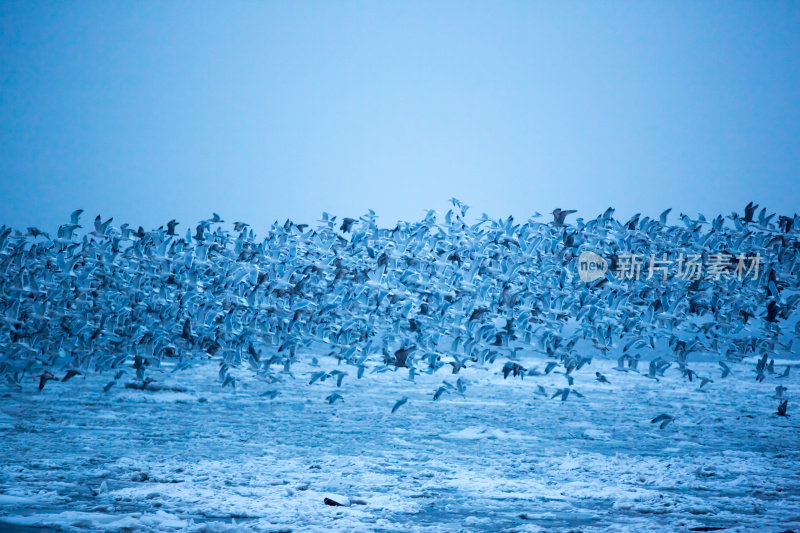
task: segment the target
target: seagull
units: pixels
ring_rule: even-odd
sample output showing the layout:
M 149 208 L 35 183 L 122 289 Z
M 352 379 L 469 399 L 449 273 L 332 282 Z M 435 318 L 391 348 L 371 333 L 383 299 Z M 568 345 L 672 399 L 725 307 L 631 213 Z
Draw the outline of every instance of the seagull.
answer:
M 400 407 L 404 405 L 408 402 L 408 396 L 404 396 L 396 402 L 393 407 L 391 411 L 393 413 L 395 413 Z
M 326 402 L 332 405 L 338 400 L 343 402 L 343 397 L 339 394 L 335 392 L 325 397 Z
M 327 377 L 329 377 L 327 372 L 323 371 L 319 371 L 311 374 L 310 380 L 309 380 L 308 384 L 311 385 L 317 381 L 324 382 Z
M 659 429 L 665 429 L 670 423 L 674 421 L 674 417 L 670 415 L 666 414 L 662 414 L 651 420 L 651 423 L 660 423 Z
M 56 377 L 51 373 L 48 371 L 44 371 L 40 377 L 39 386 L 39 391 L 42 391 L 48 381 L 53 380 L 58 381 Z
M 336 384 L 337 388 L 341 387 L 344 377 L 348 375 L 347 373 L 339 370 L 332 370 L 328 375 L 331 377 L 336 377 Z
M 614 367 L 614 370 L 622 372 L 628 372 L 628 368 L 625 367 L 626 360 L 630 358 L 628 355 L 624 354 L 622 356 L 618 358 L 616 367 Z
M 434 402 L 435 401 L 439 400 L 444 393 L 446 393 L 450 392 L 448 387 L 444 386 L 440 386 L 435 392 L 433 398 Z
M 515 362 L 507 362 L 502 369 L 504 379 L 507 379 L 509 375 L 513 375 L 515 377 L 519 376 L 517 375 L 523 376 L 526 371 L 522 366 Z
M 27 230 L 27 235 L 31 236 L 35 239 L 34 240 L 40 236 L 44 237 L 49 241 L 50 237 L 48 233 L 42 231 L 35 227 L 28 227 Z
M 62 379 L 62 383 L 67 381 L 73 377 L 78 375 L 82 375 L 82 372 L 73 369 L 69 369 L 66 374 Z
M 401 348 L 395 351 L 395 359 L 394 363 L 396 367 L 407 367 L 406 363 L 409 355 L 417 348 L 414 344 L 410 346 Z
M 648 370 L 648 374 L 643 376 L 658 381 L 658 365 L 659 359 L 653 359 L 649 364 Z
M 753 216 L 758 207 L 758 204 L 753 204 L 753 202 L 749 202 L 745 208 L 745 215 L 742 220 L 746 223 L 753 223 Z
M 566 216 L 578 212 L 575 210 L 563 210 L 556 208 L 552 213 L 554 219 L 553 222 L 554 226 L 558 227 L 562 227 L 566 224 L 564 224 Z
M 113 217 L 108 219 L 107 221 L 103 222 L 99 214 L 95 219 L 94 224 L 95 230 L 93 234 L 99 237 L 105 236 L 107 232 L 111 222 L 113 221 Z
M 169 236 L 174 236 L 176 235 L 175 230 L 176 226 L 179 224 L 176 220 L 172 219 L 167 224 L 168 229 L 167 234 Z
M 551 396 L 551 399 L 555 398 L 559 396 L 561 397 L 561 402 L 565 401 L 568 397 L 570 392 L 570 388 L 562 388 L 562 389 L 555 390 L 557 391 Z

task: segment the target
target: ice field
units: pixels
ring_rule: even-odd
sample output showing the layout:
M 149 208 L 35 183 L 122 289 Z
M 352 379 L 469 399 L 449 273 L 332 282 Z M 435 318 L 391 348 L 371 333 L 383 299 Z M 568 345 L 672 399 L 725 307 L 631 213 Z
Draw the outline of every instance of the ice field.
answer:
M 452 392 L 431 400 L 442 376 L 417 375 L 415 385 L 405 379 L 406 369 L 368 375 L 359 382 L 350 374 L 341 383 L 342 400 L 330 406 L 324 399 L 337 388 L 334 379 L 308 386 L 308 376 L 320 368 L 297 364 L 279 383 L 265 383 L 242 369 L 236 391 L 221 388 L 213 362 L 177 375 L 157 375 L 156 385 L 180 388 L 186 392 L 125 390 L 121 384 L 104 394 L 108 374 L 48 385 L 41 393 L 4 389 L 0 406 L 0 531 L 32 531 L 39 527 L 70 531 L 767 531 L 800 530 L 800 416 L 776 416 L 775 386 L 796 390 L 800 371 L 756 383 L 753 359 L 732 365 L 731 375 L 722 380 L 716 363 L 696 363 L 693 368 L 715 380 L 701 388 L 672 368 L 656 383 L 635 372 L 614 372 L 615 362 L 596 359 L 576 374 L 574 388 L 585 397 L 549 398 L 565 382 L 562 374 L 503 379 L 499 364 L 490 370 L 466 368 L 459 374 L 468 385 L 465 397 Z M 664 430 L 649 421 L 663 412 L 677 417 Z M 401 395 L 410 399 L 392 415 L 391 408 Z M 610 385 L 594 380 L 596 370 L 606 376 Z M 326 497 L 345 505 L 326 506 Z M 547 361 L 529 360 L 531 368 Z

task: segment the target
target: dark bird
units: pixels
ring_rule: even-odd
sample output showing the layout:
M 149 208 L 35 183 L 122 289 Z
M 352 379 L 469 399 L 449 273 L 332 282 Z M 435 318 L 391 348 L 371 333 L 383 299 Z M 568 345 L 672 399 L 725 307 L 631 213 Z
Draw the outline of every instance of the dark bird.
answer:
M 186 318 L 183 325 L 181 336 L 183 338 L 191 343 L 194 341 L 192 334 L 191 323 L 189 318 Z
M 312 373 L 310 379 L 308 383 L 310 385 L 314 383 L 319 380 L 320 382 L 324 382 L 327 378 L 328 377 L 328 373 L 324 371 L 320 371 Z
M 343 397 L 339 394 L 335 392 L 325 398 L 325 399 L 329 404 L 333 405 L 337 400 L 342 401 L 343 401 Z
M 765 352 L 759 360 L 756 367 L 756 381 L 761 382 L 766 378 L 766 372 L 768 360 L 768 356 Z
M 465 360 L 460 359 L 456 356 L 453 356 L 454 361 L 448 362 L 448 364 L 452 365 L 452 374 L 458 374 L 461 369 L 466 368 Z
M 745 208 L 745 214 L 743 218 L 743 222 L 749 223 L 753 222 L 753 216 L 758 207 L 758 204 L 753 205 L 753 202 L 749 202 Z
M 410 346 L 401 348 L 395 351 L 394 365 L 398 368 L 407 366 L 407 360 L 409 355 L 417 348 L 414 344 Z
M 336 377 L 336 384 L 337 388 L 341 387 L 341 385 L 345 376 L 347 376 L 347 373 L 338 370 L 334 370 L 329 373 L 330 377 Z
M 433 398 L 434 402 L 441 398 L 441 396 L 445 393 L 446 393 L 450 392 L 448 387 L 444 386 L 440 386 L 435 392 Z
M 674 421 L 674 417 L 670 415 L 666 414 L 662 414 L 651 420 L 651 423 L 660 423 L 659 429 L 665 429 L 670 423 Z
M 789 415 L 787 414 L 788 400 L 784 400 L 778 407 L 777 410 L 777 414 L 780 416 L 784 417 L 788 417 Z
M 507 362 L 502 369 L 504 379 L 507 379 L 509 375 L 513 375 L 515 377 L 522 374 L 527 370 L 515 362 Z
M 569 214 L 576 213 L 576 210 L 564 210 L 557 208 L 552 212 L 554 219 L 553 224 L 558 227 L 563 227 L 566 218 Z
M 175 220 L 173 219 L 167 223 L 168 231 L 167 230 L 167 235 L 171 236 L 175 236 L 176 235 L 175 230 L 176 226 L 180 224 Z
M 559 396 L 561 396 L 561 402 L 566 401 L 570 393 L 570 389 L 568 388 L 557 389 L 556 392 L 551 396 L 551 400 Z
M 40 377 L 39 386 L 39 391 L 42 391 L 48 381 L 53 380 L 58 381 L 56 377 L 51 373 L 49 371 L 45 371 Z
M 479 307 L 475 309 L 474 309 L 470 315 L 469 320 L 472 321 L 480 319 L 480 317 L 487 313 L 488 309 L 484 307 Z
M 41 236 L 46 238 L 49 239 L 50 237 L 48 233 L 42 231 L 35 227 L 28 227 L 27 230 L 27 235 L 31 236 L 35 239 Z
M 391 411 L 393 413 L 395 413 L 399 408 L 407 403 L 408 399 L 408 397 L 404 396 L 396 402 L 393 407 Z
M 777 318 L 780 312 L 780 308 L 774 300 L 768 303 L 765 317 L 765 321 L 774 323 L 777 322 Z
M 70 369 L 62 379 L 62 383 L 67 381 L 73 377 L 77 375 L 81 375 L 83 374 L 79 371 L 72 369 Z

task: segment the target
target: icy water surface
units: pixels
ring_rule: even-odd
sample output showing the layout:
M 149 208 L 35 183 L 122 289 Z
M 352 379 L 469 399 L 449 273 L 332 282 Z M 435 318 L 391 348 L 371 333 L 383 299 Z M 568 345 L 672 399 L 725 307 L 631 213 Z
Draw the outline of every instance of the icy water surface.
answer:
M 345 400 L 329 406 L 324 399 L 336 388 L 335 379 L 308 386 L 308 374 L 319 369 L 299 364 L 278 383 L 267 383 L 241 371 L 237 390 L 222 389 L 212 364 L 161 377 L 159 383 L 184 387 L 186 392 L 146 392 L 122 389 L 123 380 L 108 393 L 102 392 L 110 374 L 48 384 L 42 393 L 0 388 L 0 531 L 36 531 L 32 527 L 63 530 L 316 531 L 705 531 L 777 531 L 800 530 L 800 415 L 793 394 L 798 387 L 798 368 L 786 380 L 770 376 L 764 384 L 754 382 L 753 361 L 733 366 L 733 376 L 722 380 L 715 364 L 697 363 L 694 369 L 715 381 L 701 389 L 670 369 L 658 384 L 638 374 L 614 372 L 611 362 L 596 360 L 577 374 L 574 388 L 586 396 L 561 402 L 548 397 L 566 384 L 563 375 L 528 377 L 523 381 L 469 367 L 458 375 L 468 382 L 466 397 L 451 393 L 431 401 L 444 375 L 417 376 L 415 385 L 406 380 L 406 370 L 368 375 L 358 382 L 351 371 L 339 390 Z M 776 416 L 776 385 L 788 387 L 790 419 Z M 677 417 L 664 431 L 649 420 L 663 412 Z M 593 381 L 597 369 L 609 378 L 610 386 Z M 404 395 L 409 402 L 391 415 L 392 405 Z M 325 496 L 350 506 L 325 506 Z M 536 392 L 538 384 L 546 388 L 548 398 Z M 263 394 L 279 390 L 276 399 Z

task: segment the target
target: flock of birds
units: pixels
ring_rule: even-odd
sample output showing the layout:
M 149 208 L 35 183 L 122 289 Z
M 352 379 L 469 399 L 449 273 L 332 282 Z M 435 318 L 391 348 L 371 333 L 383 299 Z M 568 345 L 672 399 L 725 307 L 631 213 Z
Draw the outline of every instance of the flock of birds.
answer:
M 223 386 L 237 385 L 230 368 L 246 364 L 265 379 L 276 380 L 303 356 L 317 366 L 317 357 L 328 355 L 338 360 L 337 370 L 313 372 L 309 383 L 360 378 L 369 372 L 401 371 L 412 381 L 419 372 L 457 374 L 466 366 L 489 368 L 498 361 L 506 378 L 562 373 L 566 383 L 551 396 L 565 400 L 576 392 L 573 379 L 598 353 L 619 356 L 617 370 L 659 380 L 669 368 L 703 387 L 714 380 L 691 369 L 691 353 L 718 357 L 722 379 L 731 371 L 726 363 L 757 355 L 756 380 L 782 376 L 771 358 L 793 352 L 792 343 L 800 334 L 797 309 L 800 298 L 800 217 L 777 216 L 750 203 L 743 213 L 708 220 L 681 215 L 679 224 L 668 224 L 669 209 L 656 219 L 636 215 L 627 221 L 617 220 L 611 207 L 595 219 L 567 222 L 574 211 L 556 209 L 550 221 L 537 214 L 525 221 L 481 217 L 467 222 L 468 207 L 455 199 L 444 217 L 431 210 L 422 220 L 380 228 L 373 211 L 357 219 L 323 215 L 316 226 L 277 221 L 262 239 L 245 223 L 225 224 L 218 214 L 183 232 L 175 219 L 151 232 L 97 217 L 89 228 L 83 228 L 82 210 L 75 211 L 54 237 L 38 229 L 0 228 L 0 380 L 19 387 L 32 379 L 41 389 L 50 381 L 65 381 L 88 372 L 118 370 L 106 391 L 130 371 L 145 385 L 153 368 L 185 369 L 200 360 L 217 359 Z M 613 276 L 620 257 L 627 254 L 662 257 L 726 255 L 734 265 L 736 256 L 760 257 L 758 276 L 753 280 L 728 276 L 685 279 L 678 276 L 625 279 Z M 586 250 L 608 259 L 611 270 L 600 279 L 586 283 L 577 276 L 577 257 Z M 432 398 L 465 393 L 467 382 L 457 376 L 454 383 L 444 380 Z M 543 369 L 523 367 L 522 356 L 538 351 L 547 361 Z M 652 421 L 664 427 L 673 419 L 666 414 Z M 330 404 L 343 399 L 336 391 L 326 398 Z M 594 379 L 606 384 L 610 379 L 595 371 Z M 392 413 L 408 401 L 404 396 L 392 407 Z M 647 370 L 639 370 L 640 358 L 648 357 Z M 786 416 L 786 401 L 778 412 Z

